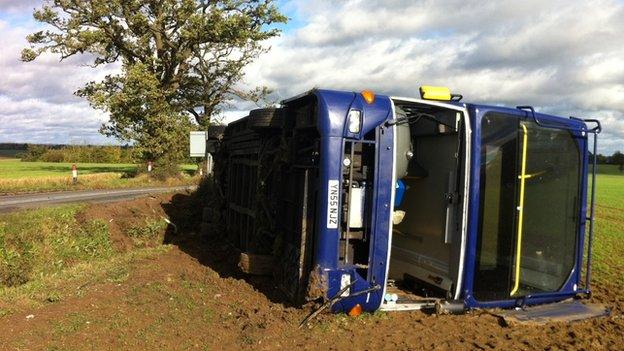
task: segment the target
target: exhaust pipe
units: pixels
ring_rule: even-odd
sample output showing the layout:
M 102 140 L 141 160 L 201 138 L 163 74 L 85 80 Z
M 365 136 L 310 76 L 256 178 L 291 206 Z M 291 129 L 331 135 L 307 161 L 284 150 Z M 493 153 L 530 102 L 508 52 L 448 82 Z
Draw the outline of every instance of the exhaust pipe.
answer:
M 464 314 L 467 310 L 465 306 L 464 300 L 438 300 L 435 305 L 435 310 L 436 314 L 441 315 L 457 315 Z

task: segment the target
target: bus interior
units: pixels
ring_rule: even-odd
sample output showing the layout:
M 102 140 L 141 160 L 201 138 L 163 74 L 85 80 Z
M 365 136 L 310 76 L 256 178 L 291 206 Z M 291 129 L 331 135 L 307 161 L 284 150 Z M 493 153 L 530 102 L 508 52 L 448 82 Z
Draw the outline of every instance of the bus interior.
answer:
M 389 270 L 385 301 L 381 309 L 418 309 L 438 299 L 452 298 L 460 275 L 459 271 L 461 254 L 463 213 L 465 156 L 464 133 L 465 116 L 460 108 L 455 109 L 437 104 L 398 100 L 394 100 L 396 133 L 396 174 L 397 186 L 395 198 Z

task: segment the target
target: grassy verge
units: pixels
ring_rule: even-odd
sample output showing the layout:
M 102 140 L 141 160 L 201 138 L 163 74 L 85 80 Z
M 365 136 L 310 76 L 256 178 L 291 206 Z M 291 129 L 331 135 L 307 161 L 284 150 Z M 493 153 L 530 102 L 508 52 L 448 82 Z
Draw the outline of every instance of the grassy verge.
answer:
M 171 249 L 172 245 L 161 245 L 161 246 L 137 249 L 129 252 L 113 254 L 109 259 L 95 259 L 78 263 L 54 274 L 44 275 L 19 286 L 13 287 L 0 287 L 0 317 L 13 313 L 17 309 L 24 308 L 36 308 L 45 304 L 57 302 L 74 297 L 80 297 L 87 291 L 89 286 L 108 282 L 117 284 L 126 281 L 130 274 L 129 267 L 131 263 L 146 259 L 157 257 Z
M 76 216 L 83 208 L 81 204 L 16 212 L 0 216 L 0 316 L 11 312 L 12 308 L 17 305 L 28 306 L 49 302 L 56 302 L 70 295 L 81 294 L 76 287 L 104 281 L 122 282 L 128 275 L 128 262 L 167 251 L 170 247 L 161 245 L 164 226 L 159 222 L 146 222 L 147 229 L 128 228 L 141 241 L 130 251 L 116 250 L 112 244 L 107 223 L 91 219 L 77 220 Z M 152 245 L 146 245 L 149 240 Z
M 183 165 L 181 168 L 183 172 L 180 178 L 175 178 L 164 181 L 157 181 L 145 175 L 135 176 L 138 166 L 130 164 L 78 164 L 79 174 L 77 184 L 72 184 L 71 171 L 71 164 L 65 163 L 23 162 L 13 159 L 0 159 L 0 194 L 7 194 L 28 192 L 95 189 L 122 188 L 148 186 L 169 186 L 191 184 L 196 183 L 197 179 L 192 175 L 196 169 L 196 165 Z
M 104 173 L 100 174 L 92 174 L 80 176 L 77 184 L 73 184 L 71 178 L 67 177 L 47 177 L 16 179 L 0 179 L 0 194 L 12 194 L 34 192 L 76 190 L 86 190 L 103 189 L 122 188 L 145 187 L 188 185 L 197 183 L 198 178 L 184 175 L 179 178 L 172 178 L 162 181 L 155 180 L 146 175 L 141 175 L 134 177 L 126 177 L 122 174 L 114 173 Z
M 3 215 L 0 219 L 0 278 L 0 284 L 6 286 L 18 286 L 30 281 L 36 277 L 56 274 L 74 263 L 98 259 L 106 259 L 112 255 L 112 248 L 109 238 L 107 224 L 100 221 L 89 221 L 79 224 L 75 218 L 76 213 L 80 207 L 75 205 L 56 208 L 48 208 L 31 211 L 26 211 Z

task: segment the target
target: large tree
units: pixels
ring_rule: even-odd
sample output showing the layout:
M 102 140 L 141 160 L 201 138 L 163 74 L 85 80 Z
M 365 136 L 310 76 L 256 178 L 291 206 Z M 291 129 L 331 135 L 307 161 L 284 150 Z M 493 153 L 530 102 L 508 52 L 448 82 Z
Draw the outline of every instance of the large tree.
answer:
M 86 97 L 93 106 L 108 112 L 111 120 L 100 129 L 104 134 L 124 140 L 134 140 L 145 158 L 159 158 L 169 153 L 181 154 L 179 146 L 192 122 L 207 128 L 211 118 L 225 104 L 237 98 L 256 100 L 268 92 L 264 87 L 242 89 L 243 68 L 266 50 L 263 41 L 280 34 L 274 24 L 287 21 L 270 0 L 46 0 L 43 6 L 34 12 L 35 19 L 49 25 L 50 29 L 31 34 L 27 38 L 31 46 L 22 52 L 23 61 L 32 61 L 45 52 L 57 53 L 62 60 L 75 55 L 88 54 L 93 58 L 92 65 L 97 66 L 121 62 L 121 73 L 108 76 L 102 81 L 89 83 L 76 94 Z

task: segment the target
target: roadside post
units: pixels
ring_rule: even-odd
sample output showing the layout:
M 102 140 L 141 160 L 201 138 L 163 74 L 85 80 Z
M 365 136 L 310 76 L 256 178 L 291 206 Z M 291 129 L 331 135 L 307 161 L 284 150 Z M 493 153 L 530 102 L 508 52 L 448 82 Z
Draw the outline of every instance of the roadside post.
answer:
M 78 173 L 76 164 L 72 164 L 72 183 L 73 185 L 77 184 L 77 181 Z
M 152 161 L 148 161 L 147 167 L 148 173 L 151 173 L 153 168 L 153 163 Z
M 205 142 L 204 147 L 206 166 L 206 175 L 209 175 L 213 173 L 213 160 L 211 152 L 208 145 L 209 145 L 209 139 L 208 126 L 205 132 Z

